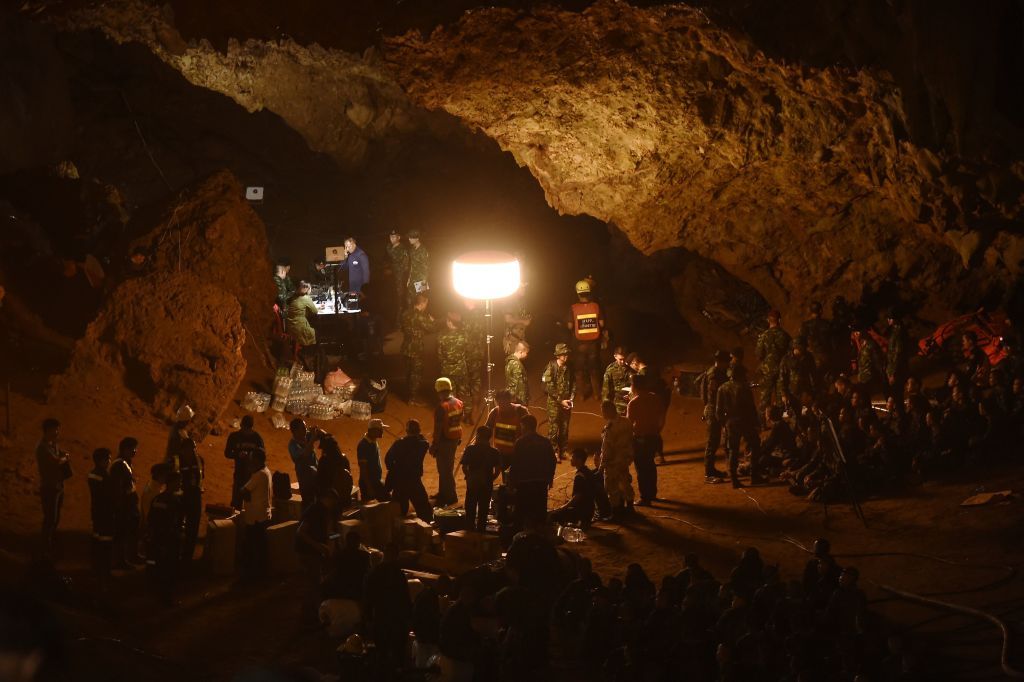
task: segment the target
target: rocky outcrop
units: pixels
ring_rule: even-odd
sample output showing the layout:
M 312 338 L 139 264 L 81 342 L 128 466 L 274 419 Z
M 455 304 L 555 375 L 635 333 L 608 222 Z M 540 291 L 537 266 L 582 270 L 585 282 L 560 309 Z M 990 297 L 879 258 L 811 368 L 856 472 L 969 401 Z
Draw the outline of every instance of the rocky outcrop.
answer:
M 140 43 L 194 84 L 228 96 L 250 112 L 269 109 L 302 135 L 313 150 L 329 154 L 344 168 L 355 168 L 364 160 L 369 143 L 411 129 L 417 124 L 418 108 L 411 105 L 398 85 L 374 66 L 372 50 L 364 57 L 337 50 L 324 49 L 317 45 L 302 46 L 288 39 L 271 42 L 248 40 L 243 43 L 230 40 L 225 51 L 218 51 L 207 41 L 186 42 L 175 28 L 171 12 L 137 0 L 116 0 L 65 12 L 55 11 L 45 17 L 62 31 L 98 30 L 117 43 Z
M 232 294 L 187 272 L 161 272 L 122 283 L 105 302 L 96 320 L 90 324 L 85 336 L 76 343 L 69 368 L 51 387 L 51 401 L 94 404 L 98 414 L 116 414 L 129 402 L 168 420 L 184 402 L 196 410 L 196 432 L 203 437 L 234 396 L 247 367 L 242 352 L 246 337 L 240 306 Z
M 141 247 L 151 254 L 156 270 L 170 273 L 187 272 L 206 284 L 221 289 L 240 306 L 242 321 L 251 334 L 258 338 L 265 338 L 272 325 L 272 304 L 277 292 L 269 274 L 272 270 L 265 226 L 244 197 L 244 189 L 229 171 L 221 171 L 181 193 L 178 198 L 168 204 L 154 228 L 132 242 L 132 247 Z M 148 297 L 161 296 L 160 291 L 152 291 Z
M 581 13 L 547 9 L 525 13 L 504 9 L 479 10 L 425 38 L 415 33 L 385 41 L 384 60 L 412 97 L 426 107 L 444 110 L 495 139 L 537 178 L 553 207 L 564 213 L 593 215 L 618 226 L 647 254 L 678 245 L 714 262 L 795 318 L 809 301 L 843 294 L 854 301 L 894 280 L 929 313 L 939 314 L 1000 289 L 1020 271 L 1021 238 L 1012 225 L 1024 215 L 1024 161 L 992 165 L 918 147 L 907 140 L 898 90 L 885 73 L 865 69 L 811 68 L 770 59 L 741 34 L 713 25 L 703 13 L 682 5 L 641 9 L 606 0 Z

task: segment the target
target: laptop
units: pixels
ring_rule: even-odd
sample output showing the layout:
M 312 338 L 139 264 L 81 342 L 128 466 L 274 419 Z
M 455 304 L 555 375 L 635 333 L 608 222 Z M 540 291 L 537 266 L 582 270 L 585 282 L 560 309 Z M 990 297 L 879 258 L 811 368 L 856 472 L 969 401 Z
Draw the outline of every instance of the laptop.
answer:
M 339 263 L 345 260 L 347 255 L 345 252 L 344 246 L 333 246 L 325 248 L 325 263 Z

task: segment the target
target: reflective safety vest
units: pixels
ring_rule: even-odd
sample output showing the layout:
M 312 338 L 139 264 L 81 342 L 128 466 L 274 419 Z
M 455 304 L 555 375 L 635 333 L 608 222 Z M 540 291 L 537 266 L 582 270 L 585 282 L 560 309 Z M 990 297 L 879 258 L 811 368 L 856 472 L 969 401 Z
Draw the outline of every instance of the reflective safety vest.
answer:
M 579 302 L 572 305 L 572 312 L 575 338 L 580 341 L 588 341 L 597 340 L 600 335 L 600 306 L 595 302 Z
M 495 421 L 493 429 L 494 446 L 501 454 L 512 454 L 514 446 L 519 434 L 519 428 L 521 420 L 521 413 L 518 405 L 512 405 L 506 414 L 499 408 L 495 414 Z
M 464 405 L 462 401 L 454 397 L 445 400 L 442 404 L 446 414 L 446 420 L 445 437 L 450 440 L 461 440 L 462 436 L 462 422 Z

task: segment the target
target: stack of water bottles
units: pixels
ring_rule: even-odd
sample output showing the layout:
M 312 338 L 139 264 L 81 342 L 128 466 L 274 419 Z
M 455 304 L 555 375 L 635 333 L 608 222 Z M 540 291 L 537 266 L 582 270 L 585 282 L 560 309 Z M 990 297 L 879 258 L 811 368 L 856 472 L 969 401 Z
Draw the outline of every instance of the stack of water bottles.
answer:
M 248 391 L 242 402 L 242 408 L 248 411 L 260 413 L 266 411 L 270 405 L 272 397 L 270 394 L 253 391 Z

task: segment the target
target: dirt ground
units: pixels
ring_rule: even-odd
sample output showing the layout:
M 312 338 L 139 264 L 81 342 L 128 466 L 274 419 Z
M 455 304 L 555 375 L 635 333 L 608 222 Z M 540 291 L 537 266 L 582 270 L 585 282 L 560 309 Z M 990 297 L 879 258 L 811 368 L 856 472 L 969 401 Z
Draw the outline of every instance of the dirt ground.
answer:
M 796 544 L 810 545 L 816 537 L 829 536 L 838 555 L 899 552 L 938 556 L 961 566 L 910 556 L 850 557 L 841 562 L 859 566 L 875 610 L 904 627 L 926 622 L 912 633 L 930 632 L 926 645 L 942 649 L 943 670 L 954 678 L 986 679 L 998 674 L 998 637 L 994 628 L 960 617 L 933 618 L 942 612 L 889 599 L 877 583 L 915 592 L 967 592 L 946 597 L 953 602 L 994 609 L 1017 621 L 1024 598 L 1022 581 L 1005 568 L 1021 561 L 1020 529 L 1023 515 L 1019 501 L 965 509 L 958 504 L 977 490 L 1020 490 L 1024 482 L 1018 463 L 994 464 L 979 471 L 963 472 L 957 480 L 930 482 L 909 489 L 899 496 L 863 501 L 866 528 L 847 504 L 823 507 L 792 496 L 781 484 L 735 490 L 727 485 L 705 485 L 702 476 L 703 431 L 697 399 L 674 396 L 664 436 L 667 462 L 658 467 L 660 500 L 633 523 L 595 526 L 577 548 L 606 577 L 621 574 L 629 563 L 639 561 L 654 580 L 680 569 L 682 553 L 694 550 L 717 576 L 725 576 L 745 546 L 758 546 L 767 562 L 779 564 L 785 577 L 796 578 L 808 556 Z M 72 649 L 75 662 L 99 666 L 103 679 L 133 678 L 142 670 L 149 679 L 174 678 L 183 669 L 202 671 L 196 679 L 224 679 L 250 663 L 317 663 L 329 669 L 333 645 L 321 634 L 302 633 L 294 626 L 301 582 L 294 578 L 276 582 L 254 593 L 239 593 L 226 582 L 195 575 L 187 582 L 185 604 L 168 613 L 155 610 L 142 588 L 141 574 L 118 578 L 122 595 L 99 609 L 91 602 L 87 568 L 88 491 L 85 479 L 93 447 L 114 447 L 122 435 L 134 435 L 141 443 L 135 472 L 143 485 L 151 465 L 163 457 L 168 427 L 154 419 L 115 410 L 113 418 L 100 420 L 85 405 L 46 404 L 16 393 L 11 405 L 14 430 L 12 446 L 0 452 L 0 498 L 3 504 L 0 574 L 8 585 L 25 579 L 39 519 L 33 451 L 41 418 L 52 413 L 63 422 L 63 445 L 73 456 L 75 475 L 68 485 L 61 527 L 63 554 L 59 569 L 75 578 L 75 587 L 59 607 L 62 618 L 77 638 Z M 199 448 L 207 463 L 205 503 L 228 503 L 232 465 L 222 456 L 226 434 L 206 437 Z M 288 432 L 272 428 L 269 412 L 256 415 L 256 428 L 266 439 L 271 470 L 293 471 L 286 450 Z M 579 402 L 571 426 L 572 444 L 597 445 L 601 423 L 596 401 Z M 385 450 L 409 417 L 430 424 L 429 410 L 409 407 L 393 395 L 382 417 L 390 427 L 382 443 Z M 319 424 L 337 437 L 346 451 L 352 454 L 366 423 L 343 418 Z M 553 506 L 567 497 L 573 470 L 565 463 L 560 464 L 550 501 Z M 253 388 L 266 388 L 271 370 L 254 365 L 239 390 L 238 399 Z M 529 361 L 535 381 L 533 395 L 541 395 L 538 377 L 543 356 Z M 429 492 L 436 490 L 436 470 L 428 459 L 425 480 Z M 393 357 L 377 369 L 388 377 L 401 374 Z M 228 421 L 243 414 L 236 399 L 225 415 Z M 543 420 L 539 402 L 530 408 Z

